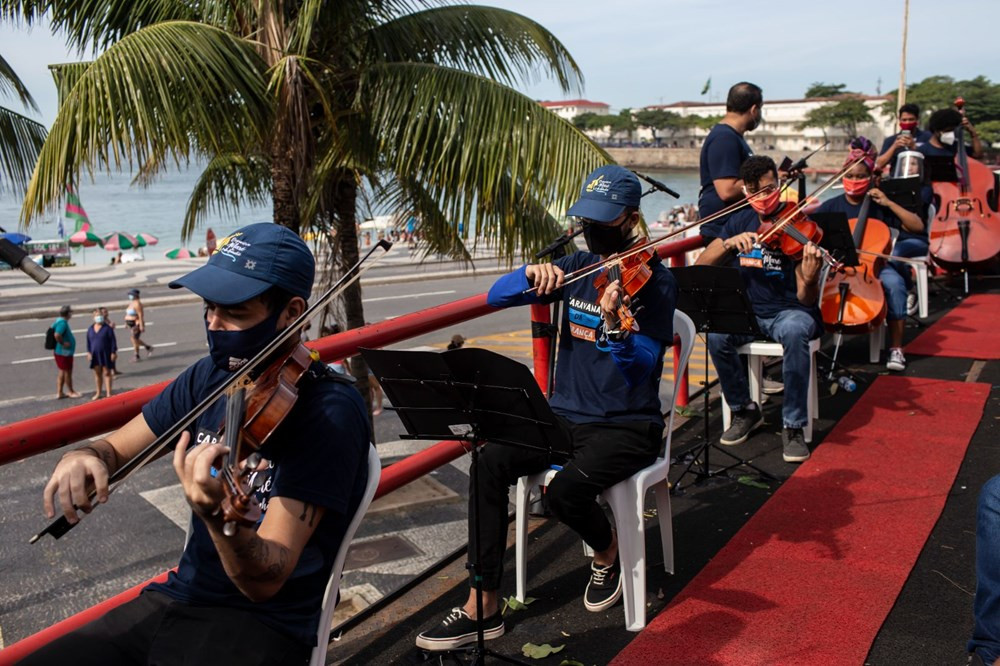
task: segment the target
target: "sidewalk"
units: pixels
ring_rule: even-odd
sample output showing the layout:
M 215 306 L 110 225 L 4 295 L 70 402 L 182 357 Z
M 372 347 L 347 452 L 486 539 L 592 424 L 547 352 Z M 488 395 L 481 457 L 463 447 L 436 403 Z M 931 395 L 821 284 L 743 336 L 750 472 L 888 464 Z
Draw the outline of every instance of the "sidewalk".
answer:
M 161 287 L 204 264 L 204 257 L 180 260 L 151 260 L 124 264 L 57 268 L 50 271 L 51 277 L 42 285 L 38 285 L 20 271 L 14 270 L 0 272 L 0 322 L 53 316 L 57 314 L 58 306 L 53 304 L 30 307 L 32 297 L 59 295 L 94 290 L 142 288 Z M 495 252 L 479 249 L 474 254 L 474 265 L 470 266 L 457 261 L 432 257 L 421 263 L 417 252 L 409 253 L 404 245 L 399 244 L 385 256 L 361 278 L 365 285 L 381 285 L 466 275 L 474 271 L 478 275 L 496 275 L 508 272 L 510 268 L 499 262 Z M 149 305 L 163 305 L 195 301 L 199 298 L 186 291 L 179 291 L 174 295 L 155 297 L 144 297 L 143 302 Z M 90 309 L 86 303 L 73 306 L 79 310 Z M 325 267 L 320 265 L 317 280 Z

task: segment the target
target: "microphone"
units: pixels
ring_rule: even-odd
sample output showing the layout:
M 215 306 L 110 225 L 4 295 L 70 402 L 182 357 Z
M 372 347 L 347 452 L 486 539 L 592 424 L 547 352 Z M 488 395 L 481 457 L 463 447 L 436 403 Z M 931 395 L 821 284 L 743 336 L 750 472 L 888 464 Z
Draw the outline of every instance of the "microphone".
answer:
M 534 255 L 536 259 L 540 259 L 546 256 L 554 254 L 564 246 L 569 243 L 570 240 L 583 232 L 584 228 L 582 225 L 579 229 L 570 234 L 564 234 Z
M 661 191 L 675 198 L 680 198 L 680 195 L 675 191 L 659 181 L 642 174 L 632 169 L 630 169 L 636 176 L 646 181 L 656 189 Z
M 49 272 L 45 270 L 34 262 L 23 249 L 4 238 L 0 238 L 0 259 L 13 267 L 21 270 L 39 284 L 42 284 L 48 280 L 50 276 Z

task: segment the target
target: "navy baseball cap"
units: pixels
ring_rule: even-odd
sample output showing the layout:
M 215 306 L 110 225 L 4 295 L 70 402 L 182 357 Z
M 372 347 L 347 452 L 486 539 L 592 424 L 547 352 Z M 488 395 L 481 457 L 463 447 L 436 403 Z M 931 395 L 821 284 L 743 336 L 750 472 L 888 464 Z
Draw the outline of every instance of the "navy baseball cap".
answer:
M 626 207 L 639 207 L 642 194 L 638 178 L 631 172 L 617 165 L 606 165 L 598 168 L 588 176 L 582 188 L 578 201 L 569 208 L 567 215 L 582 218 L 600 223 L 610 223 L 620 217 Z
M 310 296 L 315 274 L 315 260 L 307 245 L 296 233 L 281 225 L 267 222 L 253 224 L 243 227 L 219 242 L 216 250 L 205 265 L 168 284 L 172 288 L 185 287 L 204 299 L 222 305 L 234 305 L 254 298 L 273 286 L 277 286 L 294 295 L 306 299 Z

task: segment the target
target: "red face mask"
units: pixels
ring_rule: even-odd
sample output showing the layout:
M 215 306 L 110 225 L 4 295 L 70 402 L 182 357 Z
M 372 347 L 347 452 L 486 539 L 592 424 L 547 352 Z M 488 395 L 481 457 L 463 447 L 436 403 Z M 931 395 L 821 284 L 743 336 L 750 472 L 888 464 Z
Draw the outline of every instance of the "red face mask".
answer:
M 908 131 L 912 131 L 916 129 L 917 125 L 917 121 L 900 121 L 899 124 L 901 130 Z
M 843 180 L 843 187 L 846 194 L 852 197 L 862 197 L 869 189 L 871 182 L 871 178 L 851 179 L 845 177 Z
M 753 209 L 761 215 L 767 215 L 771 213 L 776 209 L 780 202 L 780 197 L 781 193 L 780 188 L 776 187 L 768 194 L 751 195 L 750 204 Z

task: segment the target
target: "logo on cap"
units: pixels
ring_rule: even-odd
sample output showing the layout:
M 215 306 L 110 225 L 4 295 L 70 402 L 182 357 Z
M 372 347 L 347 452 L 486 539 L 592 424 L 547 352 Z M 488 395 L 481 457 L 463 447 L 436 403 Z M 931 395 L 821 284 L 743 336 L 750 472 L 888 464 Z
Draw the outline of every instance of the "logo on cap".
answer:
M 238 238 L 244 234 L 241 232 L 237 232 L 224 238 L 218 245 L 217 253 L 230 258 L 235 263 L 238 258 L 251 247 L 251 244 Z M 247 268 L 254 270 L 248 264 Z
M 609 180 L 605 180 L 604 175 L 602 174 L 587 185 L 585 189 L 588 192 L 594 192 L 602 194 L 606 194 L 612 184 Z

